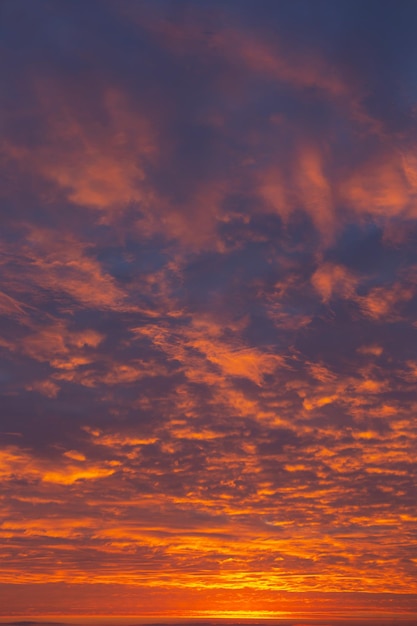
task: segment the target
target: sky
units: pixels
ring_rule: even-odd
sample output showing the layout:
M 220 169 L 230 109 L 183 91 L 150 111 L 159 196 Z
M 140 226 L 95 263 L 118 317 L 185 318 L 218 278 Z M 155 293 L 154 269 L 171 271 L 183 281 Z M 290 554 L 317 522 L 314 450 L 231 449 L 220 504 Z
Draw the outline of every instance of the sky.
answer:
M 281 617 L 347 617 L 409 618 L 417 615 L 417 185 L 417 3 L 413 0 L 30 0 L 3 0 L 0 7 L 2 171 L 0 214 L 0 615 L 133 615 L 162 618 Z

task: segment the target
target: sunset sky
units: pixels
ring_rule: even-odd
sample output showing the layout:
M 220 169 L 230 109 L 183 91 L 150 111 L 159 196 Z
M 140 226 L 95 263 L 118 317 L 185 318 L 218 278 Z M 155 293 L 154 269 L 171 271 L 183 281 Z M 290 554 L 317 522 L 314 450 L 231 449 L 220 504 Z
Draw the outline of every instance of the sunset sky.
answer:
M 134 615 L 166 618 L 279 617 L 373 617 L 417 617 L 417 1 L 365 0 L 2 0 L 0 8 L 2 170 L 0 214 L 0 616 L 79 615 Z

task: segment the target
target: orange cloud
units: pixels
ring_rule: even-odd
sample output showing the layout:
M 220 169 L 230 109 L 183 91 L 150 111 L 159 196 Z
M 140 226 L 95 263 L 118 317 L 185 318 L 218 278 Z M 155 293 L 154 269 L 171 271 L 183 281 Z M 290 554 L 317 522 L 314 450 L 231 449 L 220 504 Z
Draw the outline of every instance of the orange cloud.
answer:
M 2 479 L 7 480 L 13 477 L 20 479 L 27 478 L 34 480 L 39 480 L 46 483 L 55 483 L 61 485 L 70 485 L 81 479 L 86 480 L 94 480 L 100 478 L 111 476 L 115 472 L 114 461 L 104 464 L 86 462 L 78 456 L 76 460 L 73 454 L 69 456 L 64 454 L 55 464 L 53 460 L 46 461 L 38 459 L 29 453 L 14 446 L 9 446 L 0 450 L 0 475 Z
M 331 242 L 335 233 L 337 221 L 335 211 L 335 200 L 331 183 L 324 171 L 323 155 L 317 147 L 305 145 L 298 145 L 295 158 L 291 159 L 289 163 L 285 163 L 285 168 L 279 163 L 261 172 L 258 177 L 257 190 L 268 206 L 278 213 L 286 224 L 293 213 L 302 209 L 307 213 L 327 244 Z
M 149 159 L 153 159 L 157 151 L 156 135 L 148 118 L 130 110 L 126 100 L 120 92 L 109 88 L 103 92 L 101 105 L 106 109 L 109 127 L 104 131 L 96 124 L 86 124 L 75 106 L 71 107 L 71 98 L 66 99 L 67 86 L 63 82 L 61 92 L 45 81 L 39 80 L 36 89 L 41 110 L 48 118 L 48 142 L 32 150 L 21 147 L 9 146 L 8 151 L 10 155 L 36 171 L 43 177 L 56 183 L 73 203 L 102 211 L 104 222 L 106 213 L 123 208 L 131 202 L 143 201 L 149 193 L 144 185 L 145 174 L 144 163 Z
M 325 303 L 329 302 L 333 295 L 337 295 L 344 298 L 349 299 L 354 298 L 356 287 L 359 281 L 355 276 L 344 267 L 327 262 L 320 265 L 313 275 L 311 279 L 312 284 Z
M 398 308 L 403 303 L 405 303 L 412 299 L 415 293 L 414 286 L 397 283 L 389 287 L 376 287 L 371 289 L 366 296 L 358 298 L 361 307 L 365 314 L 375 319 L 389 318 L 393 319 L 401 317 Z
M 396 150 L 392 150 L 389 155 L 383 154 L 372 159 L 340 184 L 341 197 L 346 201 L 360 214 L 365 214 L 384 219 L 401 216 L 415 216 L 417 196 L 416 171 L 415 157 L 411 154 L 401 154 Z

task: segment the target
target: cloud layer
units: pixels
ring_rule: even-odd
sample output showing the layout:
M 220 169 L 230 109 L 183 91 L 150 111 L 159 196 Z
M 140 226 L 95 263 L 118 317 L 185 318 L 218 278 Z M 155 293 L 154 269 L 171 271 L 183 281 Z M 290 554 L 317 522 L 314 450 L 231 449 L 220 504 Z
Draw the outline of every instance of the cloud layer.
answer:
M 215 2 L 67 2 L 8 0 L 2 5 L 5 49 L 2 71 L 7 86 L 2 95 L 4 185 L 0 207 L 0 382 L 2 395 L 0 450 L 3 614 L 106 613 L 228 615 L 230 611 L 264 614 L 297 611 L 307 614 L 379 610 L 404 615 L 417 612 L 416 495 L 417 393 L 417 176 L 415 3 L 403 2 L 400 13 L 392 2 Z

